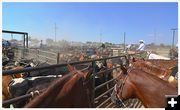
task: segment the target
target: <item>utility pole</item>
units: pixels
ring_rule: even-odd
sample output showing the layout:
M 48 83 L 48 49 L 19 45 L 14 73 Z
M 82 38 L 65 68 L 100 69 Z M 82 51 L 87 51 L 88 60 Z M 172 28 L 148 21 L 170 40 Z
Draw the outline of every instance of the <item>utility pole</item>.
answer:
M 102 33 L 100 31 L 100 43 L 102 43 Z
M 156 30 L 154 30 L 154 43 L 156 46 L 156 39 L 157 35 Z
M 102 29 L 100 29 L 100 35 L 99 33 L 100 37 L 99 35 L 100 39 L 100 43 L 102 43 Z
M 126 48 L 125 39 L 126 41 L 126 33 L 124 31 L 124 52 Z
M 57 27 L 55 22 L 55 24 L 55 43 L 56 41 L 56 33 Z
M 102 44 L 103 46 L 102 41 L 102 32 L 100 30 L 100 48 L 99 46 L 101 54 L 103 53 Z
M 171 30 L 173 31 L 173 36 L 172 45 L 171 49 L 172 48 L 174 47 L 174 43 L 175 31 L 179 29 L 176 28 L 172 28 Z

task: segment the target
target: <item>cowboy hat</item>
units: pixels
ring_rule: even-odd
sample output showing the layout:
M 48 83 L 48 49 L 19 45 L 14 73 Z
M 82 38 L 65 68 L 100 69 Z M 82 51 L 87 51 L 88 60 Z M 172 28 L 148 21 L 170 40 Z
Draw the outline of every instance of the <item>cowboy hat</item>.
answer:
M 144 41 L 143 40 L 139 40 L 139 42 L 143 42 L 144 44 Z

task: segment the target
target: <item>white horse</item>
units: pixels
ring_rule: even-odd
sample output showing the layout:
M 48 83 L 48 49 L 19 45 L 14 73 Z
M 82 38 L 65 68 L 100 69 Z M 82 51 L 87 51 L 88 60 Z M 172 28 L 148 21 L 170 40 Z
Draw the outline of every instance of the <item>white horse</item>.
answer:
M 159 59 L 170 60 L 170 58 L 162 56 L 149 52 L 147 52 L 148 54 L 148 59 Z

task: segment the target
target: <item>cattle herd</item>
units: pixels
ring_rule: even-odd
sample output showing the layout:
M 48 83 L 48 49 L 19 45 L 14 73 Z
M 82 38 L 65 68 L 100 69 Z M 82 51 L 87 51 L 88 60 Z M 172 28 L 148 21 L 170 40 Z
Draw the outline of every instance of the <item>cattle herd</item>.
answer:
M 60 55 L 62 62 L 66 56 L 70 56 L 77 61 L 81 61 L 75 65 L 71 62 L 66 62 L 61 66 L 53 66 L 45 62 L 41 62 L 34 59 L 28 59 L 22 58 L 15 61 L 11 60 L 7 57 L 3 57 L 2 62 L 2 68 L 3 72 L 7 72 L 8 70 L 12 70 L 12 71 L 29 69 L 38 68 L 43 68 L 43 69 L 39 69 L 31 71 L 27 71 L 14 74 L 3 74 L 2 79 L 2 87 L 3 107 L 7 108 L 11 107 L 18 108 L 28 107 L 29 108 L 36 108 L 40 107 L 47 108 L 58 108 L 62 107 L 75 108 L 90 108 L 99 107 L 99 106 L 95 104 L 101 102 L 94 99 L 99 99 L 102 95 L 105 101 L 101 106 L 102 108 L 104 104 L 108 102 L 113 103 L 107 107 L 135 107 L 133 106 L 129 106 L 133 103 L 132 99 L 138 100 L 143 105 L 140 107 L 150 107 L 148 108 L 156 107 L 158 108 L 165 107 L 165 101 L 164 99 L 165 95 L 177 95 L 178 83 L 178 79 L 177 75 L 178 71 L 178 59 L 148 59 L 136 58 L 127 56 L 125 57 L 130 59 L 124 59 L 120 57 L 114 58 L 104 59 L 100 55 L 96 55 L 86 58 L 86 54 L 75 55 L 79 57 L 75 58 L 73 54 L 71 55 L 66 55 L 62 54 L 64 55 Z M 96 90 L 96 93 L 94 92 L 96 87 L 101 89 Z M 80 63 L 87 60 L 90 60 L 85 63 Z M 8 103 L 8 101 L 12 101 L 14 103 Z M 100 58 L 104 60 L 96 60 Z M 100 87 L 101 85 L 105 85 L 104 87 Z M 17 100 L 15 99 L 21 98 L 21 100 Z M 47 69 L 42 67 L 48 67 Z M 101 92 L 105 90 L 105 93 Z M 66 60 L 70 58 L 68 57 Z M 109 99 L 109 101 L 105 100 Z

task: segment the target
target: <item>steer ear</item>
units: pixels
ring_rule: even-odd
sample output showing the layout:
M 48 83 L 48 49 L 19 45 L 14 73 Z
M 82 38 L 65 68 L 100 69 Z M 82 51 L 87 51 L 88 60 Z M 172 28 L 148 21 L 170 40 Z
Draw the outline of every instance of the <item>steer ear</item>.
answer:
M 67 67 L 70 72 L 76 71 L 75 70 L 75 68 L 69 64 L 68 63 Z

